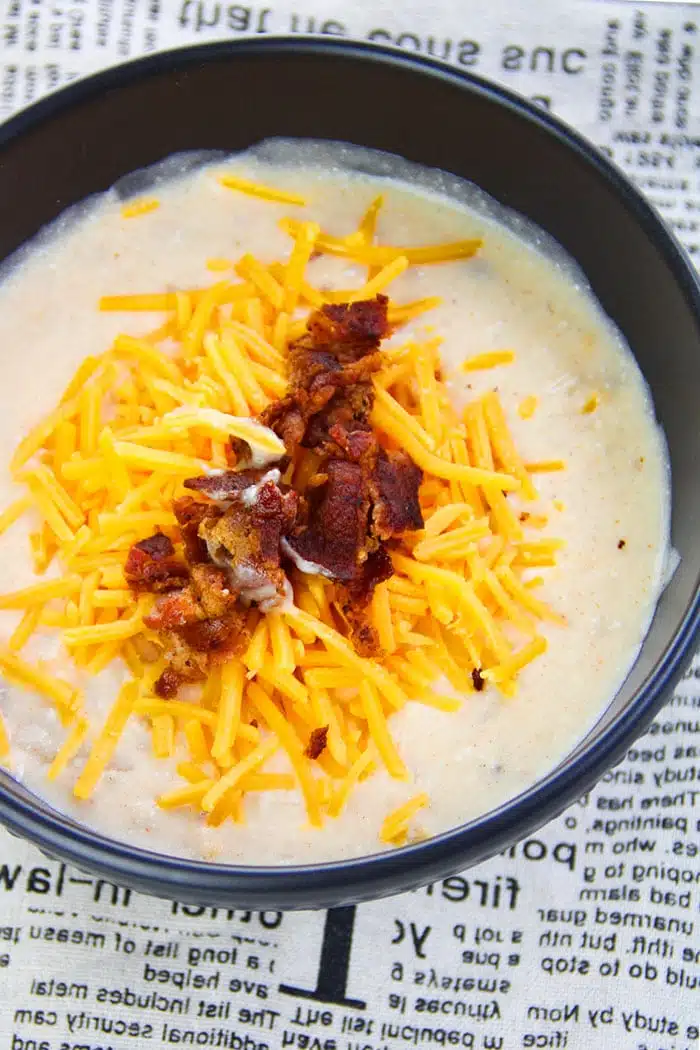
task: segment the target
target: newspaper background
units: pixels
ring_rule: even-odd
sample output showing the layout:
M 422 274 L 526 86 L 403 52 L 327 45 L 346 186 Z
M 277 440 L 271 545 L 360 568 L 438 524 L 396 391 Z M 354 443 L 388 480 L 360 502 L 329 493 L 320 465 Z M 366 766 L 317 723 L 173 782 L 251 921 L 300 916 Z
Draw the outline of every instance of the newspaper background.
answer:
M 0 830 L 0 1047 L 15 1050 L 99 1050 L 178 1044 L 258 1050 L 292 1047 L 320 1050 L 389 1050 L 412 1046 L 454 1046 L 478 1048 L 566 1047 L 570 1050 L 697 1050 L 700 1046 L 700 863 L 700 663 L 695 664 L 649 732 L 597 788 L 543 830 L 482 866 L 406 896 L 326 913 L 257 913 L 185 906 L 139 896 L 68 869 Z M 540 102 L 587 134 L 617 162 L 657 206 L 693 257 L 700 259 L 700 6 L 688 3 L 541 0 L 536 7 L 519 0 L 401 0 L 270 0 L 270 5 L 188 0 L 0 0 L 0 115 L 4 117 L 71 79 L 145 52 L 252 33 L 320 33 L 368 39 L 431 55 L 491 78 Z

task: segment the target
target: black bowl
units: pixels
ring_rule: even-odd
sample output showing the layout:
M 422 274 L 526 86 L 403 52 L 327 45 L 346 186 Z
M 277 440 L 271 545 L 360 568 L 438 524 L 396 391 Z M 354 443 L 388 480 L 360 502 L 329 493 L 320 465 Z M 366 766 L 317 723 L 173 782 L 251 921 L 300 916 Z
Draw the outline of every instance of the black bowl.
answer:
M 651 387 L 670 450 L 673 475 L 673 543 L 683 559 L 661 601 L 636 665 L 602 719 L 560 767 L 514 800 L 478 820 L 420 844 L 369 857 L 322 865 L 270 868 L 216 865 L 159 855 L 108 839 L 56 812 L 9 777 L 0 775 L 0 820 L 12 830 L 66 861 L 136 889 L 185 901 L 262 908 L 328 907 L 406 890 L 485 859 L 558 814 L 621 757 L 663 704 L 693 651 L 699 627 L 700 501 L 697 393 L 700 388 L 700 286 L 682 251 L 640 194 L 595 149 L 560 122 L 503 89 L 438 64 L 364 44 L 266 38 L 173 51 L 124 65 L 80 82 L 29 108 L 0 129 L 0 258 L 6 256 L 69 205 L 110 186 L 123 175 L 178 151 L 200 149 L 239 150 L 270 136 L 325 138 L 378 148 L 467 178 L 550 233 L 582 267 L 604 308 L 626 336 Z

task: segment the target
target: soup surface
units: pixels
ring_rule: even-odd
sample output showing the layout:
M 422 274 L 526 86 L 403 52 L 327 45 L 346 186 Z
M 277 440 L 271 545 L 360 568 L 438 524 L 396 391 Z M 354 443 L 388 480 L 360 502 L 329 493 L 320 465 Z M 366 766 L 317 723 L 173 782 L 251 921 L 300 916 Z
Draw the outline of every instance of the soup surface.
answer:
M 177 158 L 143 179 L 160 206 L 128 219 L 116 192 L 96 198 L 58 223 L 7 269 L 0 293 L 1 378 L 5 394 L 0 422 L 0 446 L 7 455 L 55 403 L 83 358 L 103 352 L 121 332 L 141 337 L 154 329 L 164 315 L 98 310 L 100 296 L 206 287 L 223 276 L 207 267 L 207 260 L 250 254 L 265 263 L 288 257 L 291 241 L 280 219 L 313 220 L 336 238 L 351 234 L 373 198 L 384 195 L 375 233 L 377 244 L 420 245 L 482 237 L 483 245 L 472 258 L 409 266 L 388 288 L 393 304 L 439 296 L 440 303 L 395 331 L 383 347 L 439 339 L 440 377 L 459 416 L 467 404 L 495 388 L 522 460 L 529 464 L 563 460 L 563 469 L 533 473 L 538 499 L 511 492 L 507 500 L 520 520 L 533 515 L 540 529 L 529 540 L 558 539 L 555 564 L 534 565 L 521 578 L 542 577 L 531 592 L 566 618 L 566 625 L 542 620 L 536 628 L 549 646 L 518 675 L 516 696 L 506 697 L 486 679 L 453 712 L 411 701 L 389 718 L 390 733 L 413 780 L 394 779 L 381 767 L 354 786 L 340 815 L 311 828 L 300 791 L 273 790 L 248 793 L 243 824 L 228 820 L 213 827 L 191 806 L 162 810 L 154 800 L 182 783 L 174 771 L 177 757 L 188 758 L 180 735 L 171 760 L 156 760 L 147 718 L 130 718 L 102 778 L 85 801 L 73 797 L 73 783 L 91 745 L 89 736 L 65 772 L 50 783 L 45 774 L 66 734 L 54 707 L 36 693 L 11 683 L 3 688 L 0 706 L 10 740 L 9 770 L 64 812 L 111 837 L 166 853 L 223 862 L 271 863 L 323 861 L 371 853 L 379 849 L 378 832 L 385 814 L 420 792 L 430 799 L 411 822 L 410 837 L 435 834 L 483 814 L 524 790 L 560 762 L 599 717 L 634 661 L 658 597 L 666 561 L 669 505 L 666 453 L 647 388 L 629 350 L 595 303 L 583 280 L 554 244 L 462 182 L 380 156 L 308 143 L 274 145 L 191 169 Z M 0 539 L 0 590 L 9 592 L 33 581 L 27 535 L 37 527 L 30 514 L 21 517 Z M 306 281 L 320 290 L 363 287 L 369 270 L 351 259 L 319 254 L 306 267 Z M 89 725 L 100 728 L 126 672 L 121 661 L 80 680 Z M 38 629 L 21 652 L 68 680 L 75 674 L 58 632 Z M 301 195 L 307 204 L 294 207 L 224 187 L 216 177 L 227 172 Z M 3 463 L 0 485 L 2 506 L 17 498 L 17 487 Z M 465 360 L 494 351 L 504 363 L 464 371 Z M 0 629 L 5 644 L 17 624 L 18 611 L 0 612 Z M 280 752 L 265 769 L 289 772 L 288 759 Z M 436 690 L 456 694 L 446 681 Z

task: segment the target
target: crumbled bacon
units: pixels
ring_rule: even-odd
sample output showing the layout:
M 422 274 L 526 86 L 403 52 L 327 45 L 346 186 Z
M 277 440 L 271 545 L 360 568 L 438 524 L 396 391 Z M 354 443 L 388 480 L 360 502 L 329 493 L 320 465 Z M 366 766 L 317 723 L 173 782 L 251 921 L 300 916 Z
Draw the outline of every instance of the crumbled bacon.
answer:
M 214 617 L 180 628 L 178 632 L 182 640 L 195 651 L 208 653 L 214 658 L 226 658 L 232 655 L 238 655 L 246 648 L 250 638 L 250 632 L 247 626 L 247 609 L 241 607 L 223 617 Z
M 215 505 L 197 501 L 187 495 L 173 501 L 173 511 L 178 522 L 187 560 L 190 564 L 207 562 L 208 558 L 206 546 L 199 535 L 199 526 L 205 519 L 210 520 L 219 516 L 221 512 Z
M 133 545 L 129 552 L 123 573 L 133 589 L 157 592 L 164 592 L 181 587 L 188 577 L 188 567 L 176 559 L 172 541 L 163 533 L 157 533 Z
M 354 360 L 373 349 L 378 348 L 381 340 L 387 337 L 390 331 L 388 319 L 388 297 L 378 294 L 374 299 L 342 304 L 329 304 L 312 314 L 307 325 L 316 345 L 322 346 L 330 344 L 341 361 Z
M 357 423 L 351 428 L 342 422 L 338 421 L 332 423 L 328 428 L 328 435 L 349 461 L 360 463 L 373 463 L 376 459 L 379 449 L 376 437 L 370 428 L 362 424 Z
M 165 657 L 168 665 L 154 685 L 155 694 L 164 698 L 174 698 L 182 684 L 203 679 L 213 665 L 243 652 L 250 640 L 250 632 L 247 625 L 247 610 L 239 605 L 225 616 L 193 620 L 184 624 L 174 624 L 166 628 L 167 617 L 161 617 L 158 628 L 165 646 Z
M 210 564 L 200 564 L 192 567 L 191 578 L 191 585 L 200 604 L 205 618 L 220 617 L 227 615 L 237 603 L 237 597 L 231 588 L 228 575 L 223 569 Z
M 421 528 L 423 523 L 418 497 L 422 473 L 404 452 L 376 453 L 370 442 L 355 442 L 355 448 L 360 462 L 332 459 L 327 461 L 324 469 L 328 481 L 309 497 L 309 524 L 288 540 L 291 546 L 302 558 L 320 565 L 334 578 L 344 581 L 357 580 L 363 565 L 379 544 L 406 531 Z
M 298 502 L 296 493 L 290 489 L 284 491 L 272 480 L 260 486 L 250 507 L 242 501 L 234 501 L 223 515 L 213 522 L 205 519 L 200 527 L 200 535 L 214 564 L 226 570 L 230 587 L 244 598 L 264 606 L 276 604 L 286 595 L 286 577 L 280 566 L 280 545 L 282 538 L 294 527 Z
M 160 561 L 173 556 L 175 552 L 172 542 L 165 534 L 158 532 L 153 535 L 145 539 L 134 545 L 134 549 L 142 552 L 154 560 Z
M 236 608 L 238 601 L 237 596 L 230 587 L 227 575 L 222 569 L 210 564 L 197 564 L 192 567 L 191 580 L 187 586 L 160 598 L 150 613 L 144 620 L 147 627 L 156 630 L 169 630 L 183 628 L 212 619 L 228 616 Z
M 272 427 L 284 442 L 289 452 L 293 452 L 300 444 L 316 448 L 334 423 L 354 421 L 365 425 L 371 409 L 373 392 L 368 378 L 381 366 L 381 356 L 378 352 L 380 341 L 388 332 L 387 309 L 388 299 L 378 295 L 375 300 L 347 304 L 327 305 L 311 315 L 307 324 L 307 333 L 294 343 L 289 349 L 289 392 L 284 398 L 265 409 L 260 418 L 265 425 Z
M 163 640 L 165 644 L 165 657 L 168 667 L 179 680 L 181 684 L 200 681 L 206 678 L 210 668 L 210 659 L 208 653 L 196 650 L 185 641 L 177 631 L 168 631 L 163 634 Z
M 369 434 L 374 441 L 370 442 L 375 452 L 378 445 L 369 423 L 369 418 L 373 403 L 374 393 L 371 383 L 362 380 L 337 390 L 324 408 L 310 419 L 304 435 L 302 443 L 305 448 L 311 448 L 324 455 L 343 455 L 353 459 L 357 459 L 360 449 L 353 449 L 353 442 L 366 442 L 369 438 L 359 436 Z
M 166 699 L 170 699 L 176 696 L 182 681 L 179 675 L 170 668 L 166 668 L 154 684 L 154 691 L 157 696 Z
M 367 519 L 369 507 L 361 467 L 357 464 L 340 460 L 329 460 L 325 467 L 327 482 L 313 493 L 310 500 L 309 523 L 298 535 L 289 538 L 288 543 L 301 558 L 319 565 L 337 580 L 351 580 L 357 572 L 362 556 L 367 535 Z
M 306 424 L 303 413 L 295 395 L 289 394 L 266 407 L 260 417 L 260 421 L 266 426 L 274 430 L 284 443 L 289 452 L 293 452 L 301 442 L 305 434 Z
M 370 489 L 373 501 L 372 514 L 372 529 L 379 539 L 385 540 L 407 531 L 421 529 L 424 524 L 418 497 L 419 490 L 422 479 L 422 472 L 404 451 L 391 451 L 387 453 L 383 452 L 377 458 L 375 468 L 370 481 Z
M 255 484 L 265 474 L 265 469 L 246 469 L 242 470 L 226 470 L 219 473 L 203 475 L 186 479 L 183 483 L 185 488 L 204 494 L 210 499 L 216 501 L 225 501 L 233 499 L 249 486 Z
M 318 759 L 325 749 L 327 745 L 327 738 L 329 727 L 328 725 L 312 730 L 307 747 L 304 752 L 305 756 L 312 760 Z
M 423 527 L 418 494 L 423 474 L 404 451 L 384 451 L 370 423 L 374 394 L 372 375 L 381 367 L 380 341 L 389 333 L 386 296 L 364 302 L 326 305 L 310 316 L 306 333 L 289 348 L 289 392 L 262 412 L 260 422 L 273 428 L 284 442 L 289 455 L 275 465 L 275 472 L 250 467 L 251 451 L 246 442 L 231 438 L 228 461 L 237 467 L 186 480 L 183 485 L 197 496 L 175 499 L 173 506 L 184 548 L 186 565 L 177 561 L 171 540 L 160 533 L 132 547 L 125 570 L 133 586 L 163 592 L 144 623 L 161 634 L 167 667 L 154 686 L 157 696 L 173 697 L 182 683 L 203 679 L 214 664 L 242 652 L 250 638 L 248 603 L 256 603 L 264 613 L 286 597 L 290 587 L 280 561 L 281 552 L 305 572 L 316 568 L 335 581 L 335 607 L 343 617 L 357 652 L 366 657 L 380 653 L 379 638 L 367 614 L 375 586 L 393 574 L 389 545 L 404 532 Z M 316 759 L 326 747 L 327 726 L 312 732 L 306 754 Z M 291 463 L 298 491 L 277 482 Z

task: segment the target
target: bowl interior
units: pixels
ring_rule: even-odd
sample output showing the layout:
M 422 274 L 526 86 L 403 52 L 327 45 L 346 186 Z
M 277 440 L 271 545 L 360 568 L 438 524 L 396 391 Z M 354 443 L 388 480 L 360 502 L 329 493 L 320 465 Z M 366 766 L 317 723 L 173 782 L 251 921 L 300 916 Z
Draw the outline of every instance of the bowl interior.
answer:
M 629 744 L 637 718 L 649 719 L 668 683 L 658 665 L 675 671 L 682 640 L 686 644 L 700 563 L 700 487 L 697 482 L 700 445 L 696 392 L 700 389 L 700 341 L 697 286 L 678 252 L 649 211 L 604 162 L 565 129 L 504 93 L 431 64 L 361 46 L 275 41 L 267 39 L 165 55 L 111 71 L 59 94 L 11 122 L 0 152 L 0 258 L 7 255 L 68 206 L 113 184 L 121 176 L 181 150 L 239 150 L 270 136 L 337 139 L 392 152 L 425 165 L 443 168 L 473 182 L 550 233 L 581 266 L 601 303 L 626 336 L 651 387 L 658 416 L 667 436 L 673 472 L 673 543 L 681 557 L 680 566 L 663 596 L 637 663 L 607 712 L 577 751 L 588 753 L 599 742 L 597 761 L 559 781 L 559 792 L 529 793 L 530 803 L 506 820 L 502 815 L 478 822 L 479 829 L 430 852 L 431 843 L 413 850 L 415 875 L 384 859 L 384 888 L 375 883 L 373 892 L 405 888 L 439 871 L 478 860 L 561 809 Z M 607 729 L 627 713 L 627 735 L 603 745 Z M 639 712 L 631 712 L 630 702 L 651 677 L 654 681 Z M 335 898 L 291 899 L 286 903 L 328 903 L 339 898 Z M 687 636 L 679 640 L 676 633 L 685 619 Z

